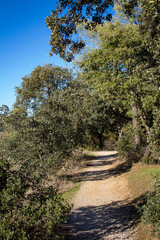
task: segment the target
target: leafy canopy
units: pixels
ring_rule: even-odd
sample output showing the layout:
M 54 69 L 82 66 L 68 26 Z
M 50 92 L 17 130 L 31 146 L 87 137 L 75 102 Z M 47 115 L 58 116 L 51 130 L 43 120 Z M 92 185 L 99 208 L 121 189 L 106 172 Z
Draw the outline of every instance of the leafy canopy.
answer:
M 36 110 L 40 105 L 42 103 L 52 95 L 53 95 L 56 90 L 59 89 L 59 90 L 65 88 L 66 84 L 70 82 L 72 79 L 71 71 L 65 68 L 61 68 L 61 67 L 49 64 L 42 66 L 38 66 L 32 71 L 30 75 L 24 77 L 22 80 L 21 86 L 16 88 L 17 98 L 16 97 L 15 109 L 17 105 L 17 108 L 24 107 L 28 109 L 32 109 L 32 111 L 36 111 Z
M 83 49 L 86 43 L 81 39 L 78 38 L 78 34 L 77 25 L 82 23 L 86 23 L 86 29 L 93 27 L 97 24 L 101 24 L 106 20 L 111 20 L 111 14 L 107 12 L 109 6 L 113 6 L 113 0 L 59 0 L 57 4 L 56 10 L 51 10 L 51 15 L 46 18 L 46 23 L 48 27 L 51 31 L 50 41 L 50 45 L 52 46 L 50 54 L 59 54 L 61 58 L 62 58 L 69 62 L 73 60 L 75 53 L 79 53 L 81 49 Z M 87 22 L 90 21 L 90 24 Z

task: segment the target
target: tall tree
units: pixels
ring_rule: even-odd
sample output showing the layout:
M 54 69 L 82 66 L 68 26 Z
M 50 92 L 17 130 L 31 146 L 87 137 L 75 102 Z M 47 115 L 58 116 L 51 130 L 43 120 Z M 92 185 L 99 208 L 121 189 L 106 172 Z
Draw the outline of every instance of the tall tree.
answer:
M 142 36 L 139 31 L 139 26 L 133 24 L 123 25 L 118 22 L 110 23 L 101 28 L 98 35 L 100 40 L 100 47 L 96 49 L 84 56 L 83 61 L 79 64 L 82 68 L 82 74 L 84 78 L 88 80 L 89 84 L 104 98 L 113 102 L 116 106 L 123 107 L 125 106 L 132 107 L 133 113 L 133 124 L 135 131 L 135 142 L 138 149 L 141 140 L 138 137 L 138 133 L 137 110 L 141 117 L 142 123 L 146 128 L 147 134 L 149 131 L 149 122 L 147 118 L 147 114 L 152 108 L 158 104 L 159 95 L 159 91 L 157 91 L 157 81 L 151 80 L 146 78 L 143 71 L 148 63 L 148 57 L 152 58 L 151 52 L 148 51 L 147 34 Z M 146 103 L 149 101 L 148 106 Z
M 152 1 L 150 0 L 68 0 L 70 1 L 62 0 L 57 1 L 57 9 L 51 11 L 51 15 L 46 18 L 46 23 L 48 27 L 51 31 L 50 42 L 51 47 L 50 56 L 54 53 L 59 55 L 62 58 L 69 62 L 73 60 L 75 54 L 80 52 L 85 46 L 85 41 L 79 37 L 78 30 L 77 26 L 82 23 L 85 23 L 85 28 L 90 29 L 95 28 L 97 24 L 103 24 L 107 20 L 111 20 L 112 16 L 108 9 L 118 3 L 120 6 L 120 8 L 124 13 L 127 18 L 133 18 L 135 22 L 141 25 L 141 30 L 149 30 L 152 36 L 156 36 L 159 31 L 160 15 L 160 5 L 159 0 Z

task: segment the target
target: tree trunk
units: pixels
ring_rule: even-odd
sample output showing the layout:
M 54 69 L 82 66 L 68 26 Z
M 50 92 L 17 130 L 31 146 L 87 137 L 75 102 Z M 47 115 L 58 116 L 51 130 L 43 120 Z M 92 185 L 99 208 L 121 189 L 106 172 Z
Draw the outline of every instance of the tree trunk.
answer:
M 102 151 L 104 145 L 103 140 L 103 134 L 98 132 L 97 135 L 98 135 L 99 143 L 99 147 Z
M 146 158 L 149 157 L 150 153 L 150 150 L 149 145 L 148 145 L 145 150 L 144 156 L 142 157 Z
M 145 118 L 143 112 L 141 112 L 141 116 L 140 117 L 143 124 L 146 130 L 147 134 L 147 138 L 149 138 L 150 133 L 150 129 L 145 120 Z
M 133 105 L 132 108 L 132 118 L 133 126 L 135 133 L 135 141 L 136 149 L 138 150 L 140 148 L 141 142 L 141 138 L 139 134 L 138 118 L 138 110 L 136 105 Z
M 150 133 L 150 129 L 145 120 L 145 116 L 144 116 L 143 112 L 141 112 L 141 116 L 140 117 L 143 124 L 146 130 L 147 136 L 147 146 L 145 150 L 144 157 L 145 158 L 149 156 L 150 155 L 149 140 Z

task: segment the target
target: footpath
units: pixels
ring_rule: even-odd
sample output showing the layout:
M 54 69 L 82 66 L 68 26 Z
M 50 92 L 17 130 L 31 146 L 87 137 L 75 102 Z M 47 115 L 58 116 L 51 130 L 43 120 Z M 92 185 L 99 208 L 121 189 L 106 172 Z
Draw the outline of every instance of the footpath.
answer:
M 69 239 L 78 240 L 121 240 L 119 239 L 127 240 L 125 239 L 135 240 L 134 235 L 134 225 L 135 227 L 134 214 L 135 210 L 133 205 L 131 201 L 130 194 L 128 190 L 127 183 L 125 176 L 125 172 L 127 171 L 127 166 L 126 162 L 118 161 L 116 157 L 116 151 L 102 151 L 100 152 L 94 152 L 95 157 L 87 163 L 87 167 L 77 174 L 77 178 L 80 178 L 82 182 L 79 190 L 76 194 L 73 200 L 74 207 L 71 213 L 70 217 L 68 221 L 68 227 L 70 235 Z

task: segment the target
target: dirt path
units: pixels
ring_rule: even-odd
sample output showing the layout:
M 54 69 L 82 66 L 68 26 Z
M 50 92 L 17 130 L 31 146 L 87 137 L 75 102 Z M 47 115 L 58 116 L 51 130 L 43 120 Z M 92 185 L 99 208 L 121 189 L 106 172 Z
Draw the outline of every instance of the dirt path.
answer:
M 70 239 L 81 240 L 97 240 L 102 239 L 107 240 L 134 239 L 134 208 L 131 202 L 124 173 L 129 169 L 129 166 L 124 162 L 117 161 L 115 157 L 116 152 L 112 151 L 103 151 L 101 152 L 93 152 L 97 155 L 88 163 L 88 167 L 82 170 L 76 177 L 82 179 L 82 183 L 80 189 L 77 193 L 73 201 L 74 207 L 68 222 L 69 231 L 71 232 L 72 238 Z

